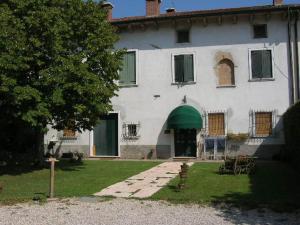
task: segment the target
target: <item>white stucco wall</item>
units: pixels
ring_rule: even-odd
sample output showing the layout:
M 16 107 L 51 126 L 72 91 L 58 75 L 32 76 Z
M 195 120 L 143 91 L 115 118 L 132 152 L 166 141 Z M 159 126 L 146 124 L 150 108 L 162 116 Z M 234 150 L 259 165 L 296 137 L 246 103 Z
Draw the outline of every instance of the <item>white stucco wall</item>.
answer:
M 116 44 L 116 48 L 137 49 L 138 85 L 135 87 L 124 87 L 119 89 L 118 96 L 112 99 L 113 106 L 115 111 L 120 111 L 121 122 L 141 122 L 140 137 L 137 141 L 121 141 L 121 145 L 171 145 L 171 134 L 164 134 L 166 120 L 170 112 L 181 104 L 185 95 L 187 99 L 187 104 L 195 107 L 202 113 L 207 110 L 227 110 L 228 114 L 227 128 L 229 132 L 238 133 L 249 133 L 249 110 L 277 110 L 278 114 L 277 121 L 289 106 L 289 101 L 287 31 L 287 22 L 275 17 L 268 21 L 260 21 L 268 24 L 268 39 L 253 39 L 252 26 L 247 19 L 242 19 L 236 24 L 226 22 L 221 25 L 214 23 L 209 23 L 207 27 L 199 24 L 193 24 L 191 28 L 191 42 L 187 44 L 177 44 L 174 25 L 162 26 L 157 30 L 150 28 L 145 31 L 122 32 L 120 41 Z M 273 69 L 274 75 L 274 81 L 249 82 L 250 75 L 249 68 L 249 49 L 261 49 L 270 47 L 273 51 L 274 65 Z M 196 83 L 183 86 L 172 85 L 172 54 L 193 53 L 195 57 L 194 65 L 196 72 Z M 235 79 L 236 87 L 228 88 L 217 88 L 217 79 L 215 71 L 216 62 L 215 57 L 216 53 L 221 51 L 231 53 L 235 67 Z M 90 145 L 89 132 L 81 134 L 75 144 L 82 145 Z M 52 135 L 52 131 L 46 137 L 46 141 Z M 154 95 L 161 95 L 156 99 Z M 156 50 L 153 46 L 161 48 Z M 270 142 L 275 143 L 275 139 Z

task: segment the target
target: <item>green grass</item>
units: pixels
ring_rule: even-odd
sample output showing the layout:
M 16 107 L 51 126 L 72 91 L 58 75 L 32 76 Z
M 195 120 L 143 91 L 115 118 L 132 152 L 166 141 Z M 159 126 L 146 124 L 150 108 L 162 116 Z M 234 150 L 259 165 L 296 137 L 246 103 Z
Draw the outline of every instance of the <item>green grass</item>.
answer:
M 81 164 L 73 164 L 65 161 L 63 162 L 59 162 L 56 167 L 55 188 L 55 193 L 56 197 L 63 197 L 86 196 L 98 192 L 104 188 L 150 168 L 159 164 L 158 162 L 147 162 L 125 161 L 85 161 Z M 3 186 L 3 190 L 0 194 L 0 203 L 11 203 L 30 200 L 37 195 L 46 197 L 48 195 L 49 183 L 49 169 L 35 170 L 28 170 L 24 168 L 16 168 L 12 170 L 0 171 L 0 182 Z
M 277 162 L 271 162 L 269 163 L 258 163 L 255 174 L 250 176 L 246 175 L 241 175 L 237 176 L 231 175 L 218 175 L 218 169 L 221 164 L 213 163 L 196 163 L 189 170 L 187 182 L 187 189 L 179 192 L 176 187 L 179 181 L 178 177 L 170 182 L 167 186 L 150 198 L 156 200 L 165 200 L 177 203 L 198 203 L 202 204 L 229 203 L 241 207 L 267 207 L 276 210 L 287 210 L 300 208 L 300 177 L 295 171 L 285 164 Z

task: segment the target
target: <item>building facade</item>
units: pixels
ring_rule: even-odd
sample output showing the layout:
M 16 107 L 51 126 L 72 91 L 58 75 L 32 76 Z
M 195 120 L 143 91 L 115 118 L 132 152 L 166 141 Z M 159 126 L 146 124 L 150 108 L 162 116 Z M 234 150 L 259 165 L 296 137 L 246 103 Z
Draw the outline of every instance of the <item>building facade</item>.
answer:
M 108 19 L 118 30 L 121 39 L 116 45 L 117 49 L 125 48 L 127 52 L 124 57 L 123 68 L 120 72 L 118 96 L 112 99 L 114 111 L 100 118 L 101 122 L 93 130 L 81 133 L 51 130 L 45 135 L 45 146 L 52 141 L 57 142 L 55 148 L 59 152 L 80 151 L 91 157 L 114 157 L 140 159 L 159 158 L 166 159 L 188 157 L 204 159 L 219 159 L 229 155 L 253 155 L 263 158 L 270 158 L 279 152 L 284 144 L 282 121 L 282 115 L 298 97 L 299 84 L 298 61 L 298 24 L 295 15 L 298 15 L 299 5 L 283 5 L 281 1 L 274 1 L 274 5 L 258 7 L 188 12 L 178 12 L 174 9 L 168 9 L 166 13 L 160 15 L 160 0 L 146 0 L 146 16 L 111 19 L 113 6 L 107 2 L 104 6 L 108 12 Z

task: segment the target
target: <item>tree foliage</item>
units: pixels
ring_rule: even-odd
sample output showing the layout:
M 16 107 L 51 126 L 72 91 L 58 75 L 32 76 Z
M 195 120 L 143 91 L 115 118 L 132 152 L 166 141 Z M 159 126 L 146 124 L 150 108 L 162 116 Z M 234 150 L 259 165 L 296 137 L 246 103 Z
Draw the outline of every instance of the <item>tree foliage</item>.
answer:
M 118 79 L 118 71 L 123 52 L 114 49 L 114 45 L 118 38 L 113 27 L 106 20 L 106 14 L 101 7 L 101 3 L 96 3 L 92 1 L 72 0 L 2 0 L 0 6 L 0 124 L 17 123 L 24 123 L 38 129 L 43 129 L 49 124 L 58 130 L 69 126 L 71 120 L 75 121 L 75 129 L 79 131 L 92 128 L 98 120 L 100 115 L 112 109 L 110 99 L 116 94 L 117 86 L 114 81 Z

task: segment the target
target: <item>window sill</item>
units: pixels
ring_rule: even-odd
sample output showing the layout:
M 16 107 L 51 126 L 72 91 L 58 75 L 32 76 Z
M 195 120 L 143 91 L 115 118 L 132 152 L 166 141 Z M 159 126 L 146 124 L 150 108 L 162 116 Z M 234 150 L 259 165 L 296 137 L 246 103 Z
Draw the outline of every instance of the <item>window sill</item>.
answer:
M 236 88 L 236 85 L 220 85 L 218 86 L 216 87 L 218 88 Z
M 247 81 L 252 82 L 264 82 L 271 81 L 275 81 L 275 79 L 273 78 L 262 78 L 260 79 L 250 79 Z
M 136 84 L 124 84 L 120 85 L 119 83 L 119 88 L 127 88 L 134 87 L 138 87 L 138 85 Z
M 78 136 L 63 136 L 58 139 L 62 140 L 77 140 L 78 138 Z
M 190 82 L 174 82 L 170 84 L 173 85 L 180 85 L 178 86 L 191 85 L 196 84 L 196 82 L 194 81 Z

